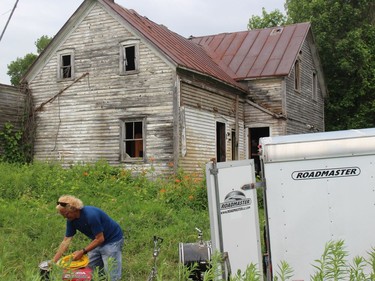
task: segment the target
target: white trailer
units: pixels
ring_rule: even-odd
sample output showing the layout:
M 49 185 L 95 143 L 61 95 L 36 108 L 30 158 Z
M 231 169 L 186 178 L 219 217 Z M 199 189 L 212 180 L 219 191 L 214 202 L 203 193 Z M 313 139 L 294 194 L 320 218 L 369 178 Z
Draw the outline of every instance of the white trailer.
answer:
M 344 240 L 350 261 L 355 256 L 368 257 L 368 253 L 375 245 L 375 129 L 341 131 L 273 137 L 269 137 L 260 139 L 261 152 L 261 161 L 263 165 L 263 179 L 265 183 L 266 221 L 267 225 L 270 263 L 275 271 L 281 261 L 285 261 L 294 269 L 294 277 L 290 280 L 309 280 L 314 271 L 312 264 L 317 264 L 313 261 L 320 259 L 326 244 L 330 241 Z
M 267 245 L 266 264 L 267 280 L 272 280 L 278 270 L 278 266 L 285 260 L 293 270 L 291 281 L 308 281 L 314 273 L 313 263 L 321 258 L 326 244 L 331 241 L 343 240 L 351 261 L 354 256 L 368 257 L 368 253 L 375 245 L 375 129 L 341 131 L 260 138 L 260 153 L 265 211 L 265 244 Z M 249 263 L 257 263 L 262 271 L 262 259 L 260 253 L 259 230 L 260 228 L 258 214 L 254 209 L 239 208 L 232 213 L 226 211 L 225 207 L 235 206 L 235 204 L 225 204 L 225 199 L 230 192 L 245 191 L 245 198 L 251 198 L 251 202 L 257 202 L 256 198 L 253 161 L 248 160 L 219 163 L 208 163 L 206 169 L 211 229 L 214 250 L 228 251 L 232 267 L 243 270 Z M 250 184 L 251 189 L 244 188 L 243 184 Z

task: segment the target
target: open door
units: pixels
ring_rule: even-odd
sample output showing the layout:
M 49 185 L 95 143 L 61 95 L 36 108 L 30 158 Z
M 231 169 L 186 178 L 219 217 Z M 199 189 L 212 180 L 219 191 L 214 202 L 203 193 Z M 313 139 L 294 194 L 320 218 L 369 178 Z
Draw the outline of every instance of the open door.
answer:
M 206 165 L 206 172 L 208 195 L 211 235 L 213 252 L 218 251 L 222 253 L 227 253 L 229 258 L 231 271 L 235 273 L 239 270 L 243 273 L 251 263 L 257 266 L 261 275 L 263 272 L 262 267 L 262 260 L 258 211 L 257 198 L 257 193 L 255 187 L 255 181 L 254 160 L 248 159 L 249 160 L 232 161 L 220 163 L 211 162 Z
M 217 162 L 225 162 L 226 160 L 226 132 L 225 123 L 220 122 L 216 122 L 216 156 Z
M 248 145 L 249 143 L 248 151 L 249 153 L 248 158 L 250 159 L 254 159 L 255 171 L 257 175 L 259 175 L 261 168 L 260 164 L 260 160 L 258 152 L 259 139 L 263 137 L 268 137 L 270 136 L 270 132 L 269 127 L 258 127 L 256 128 L 249 128 L 249 132 L 248 136 L 249 138 Z

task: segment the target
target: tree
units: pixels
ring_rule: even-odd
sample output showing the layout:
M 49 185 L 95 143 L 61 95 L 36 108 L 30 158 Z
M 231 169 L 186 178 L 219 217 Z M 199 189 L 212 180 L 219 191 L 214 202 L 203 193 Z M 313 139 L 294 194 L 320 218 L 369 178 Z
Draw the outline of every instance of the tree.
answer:
M 249 30 L 266 28 L 284 25 L 287 24 L 287 17 L 283 14 L 277 9 L 268 13 L 266 11 L 264 7 L 262 9 L 262 16 L 254 16 L 254 15 L 249 19 L 248 28 Z
M 286 0 L 286 8 L 289 21 L 294 22 L 301 22 L 310 21 L 316 41 L 326 78 L 329 94 L 326 104 L 326 130 L 334 130 L 371 127 L 375 127 L 375 101 L 374 97 L 375 89 L 375 47 L 374 4 L 373 0 Z
M 40 38 L 36 40 L 35 45 L 37 47 L 37 51 L 38 55 L 31 53 L 27 54 L 22 58 L 18 58 L 14 61 L 11 62 L 8 66 L 8 70 L 7 74 L 11 77 L 10 81 L 12 85 L 17 86 L 19 85 L 21 79 L 31 65 L 36 59 L 41 52 L 42 52 L 52 39 L 52 38 L 49 37 L 45 35 L 40 37 Z
M 37 46 L 37 53 L 40 54 L 41 54 L 41 52 L 45 49 L 52 39 L 52 37 L 49 37 L 45 35 L 41 36 L 35 43 L 36 48 Z

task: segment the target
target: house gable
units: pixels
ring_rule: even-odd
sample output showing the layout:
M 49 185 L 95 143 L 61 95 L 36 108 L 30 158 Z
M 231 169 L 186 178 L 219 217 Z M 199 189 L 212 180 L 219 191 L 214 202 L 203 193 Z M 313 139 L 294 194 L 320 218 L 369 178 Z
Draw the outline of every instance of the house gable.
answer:
M 97 4 L 86 10 L 85 15 L 63 40 L 58 37 L 56 46 L 49 46 L 56 52 L 51 52 L 49 58 L 44 57 L 45 63 L 29 83 L 36 104 L 38 127 L 35 145 L 35 159 L 59 159 L 65 163 L 81 161 L 86 162 L 105 158 L 111 164 L 123 163 L 124 166 L 132 166 L 137 163 L 144 168 L 152 164 L 150 159 L 157 158 L 166 161 L 174 161 L 169 149 L 173 146 L 174 103 L 176 90 L 176 72 L 174 67 L 151 48 L 149 44 L 129 30 L 120 22 L 107 12 L 103 5 Z M 136 43 L 139 49 L 139 71 L 125 75 L 119 72 L 121 46 L 127 42 Z M 119 154 L 119 147 L 126 145 L 120 142 L 125 130 L 128 130 L 127 124 L 139 127 L 139 121 L 143 126 L 143 133 L 148 136 L 139 137 L 136 130 L 130 141 L 143 142 L 143 148 L 138 146 L 129 160 L 125 154 Z M 55 72 L 58 67 L 58 54 L 67 50 L 74 51 L 74 67 L 75 77 L 71 79 L 58 79 Z M 161 169 L 169 169 L 164 165 Z

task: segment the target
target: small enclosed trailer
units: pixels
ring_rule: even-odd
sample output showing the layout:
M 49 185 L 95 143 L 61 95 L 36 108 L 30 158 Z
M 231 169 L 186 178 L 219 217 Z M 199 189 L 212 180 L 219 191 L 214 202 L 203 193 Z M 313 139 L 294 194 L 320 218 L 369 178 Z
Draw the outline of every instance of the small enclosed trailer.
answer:
M 349 263 L 356 256 L 368 258 L 369 253 L 375 246 L 375 129 L 361 129 L 341 131 L 282 136 L 261 138 L 259 155 L 261 160 L 265 218 L 265 241 L 266 249 L 265 260 L 267 280 L 272 280 L 282 262 L 286 262 L 293 270 L 293 277 L 289 280 L 308 281 L 315 272 L 316 260 L 320 259 L 328 242 L 344 241 L 345 250 L 348 254 Z M 233 213 L 225 211 L 225 207 L 233 207 L 236 203 L 225 204 L 225 197 L 233 191 L 246 190 L 245 198 L 251 198 L 251 202 L 256 202 L 253 162 L 234 161 L 217 164 L 216 171 L 213 163 L 208 163 L 206 167 L 211 230 L 214 250 L 229 251 L 229 258 L 236 268 L 243 269 L 246 264 L 263 262 L 259 259 L 260 245 L 258 241 L 260 228 L 257 211 L 252 209 L 253 213 L 247 213 L 238 206 L 239 210 Z M 238 179 L 246 179 L 247 172 L 247 183 Z
M 270 262 L 274 270 L 281 261 L 285 261 L 294 269 L 294 276 L 292 280 L 309 280 L 314 271 L 313 264 L 315 260 L 320 259 L 326 244 L 330 241 L 344 240 L 349 260 L 356 256 L 368 257 L 368 253 L 375 245 L 375 129 L 364 129 L 273 137 L 260 138 L 261 154 L 261 161 L 263 165 L 263 180 L 265 184 L 265 201 L 266 220 Z

